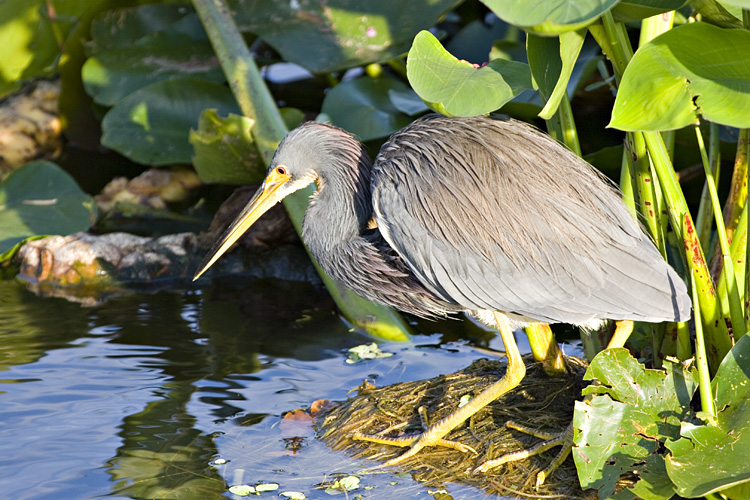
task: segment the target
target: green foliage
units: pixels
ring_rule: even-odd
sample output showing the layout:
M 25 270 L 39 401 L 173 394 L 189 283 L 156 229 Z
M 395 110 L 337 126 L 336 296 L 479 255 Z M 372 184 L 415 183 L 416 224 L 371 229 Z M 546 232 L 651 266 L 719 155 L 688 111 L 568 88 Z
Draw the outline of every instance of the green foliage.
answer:
M 610 126 L 625 130 L 673 130 L 695 123 L 699 116 L 720 124 L 738 127 L 750 127 L 750 116 L 746 111 L 750 106 L 750 32 L 745 30 L 729 30 L 703 23 L 693 23 L 675 28 L 661 35 L 639 49 L 624 74 L 612 114 Z
M 471 63 L 458 60 L 447 51 L 433 35 L 426 31 L 421 31 L 415 38 L 407 60 L 407 74 L 410 84 L 428 106 L 434 110 L 450 116 L 472 116 L 496 110 L 526 89 L 531 89 L 530 71 L 527 64 L 497 58 L 482 68 L 475 68 Z
M 328 116 L 333 124 L 343 128 L 357 135 L 363 141 L 387 137 L 405 126 L 411 121 L 407 115 L 400 112 L 392 102 L 391 94 L 402 95 L 408 95 L 410 90 L 407 85 L 398 80 L 383 76 L 374 78 L 364 77 L 343 82 L 331 89 L 323 101 L 321 111 Z
M 680 424 L 690 413 L 689 404 L 697 385 L 696 370 L 686 371 L 678 364 L 666 363 L 667 372 L 646 369 L 623 348 L 604 350 L 593 359 L 584 378 L 590 380 L 595 379 L 599 383 L 586 388 L 582 393 L 595 395 L 576 405 L 574 425 L 577 430 L 573 454 L 582 488 L 597 488 L 602 498 L 632 498 L 637 495 L 643 498 L 671 498 L 674 493 L 673 485 L 665 473 L 665 457 L 662 451 L 664 442 L 679 435 Z M 628 489 L 613 496 L 615 486 L 621 475 L 635 469 L 639 480 Z
M 129 94 L 152 83 L 184 76 L 198 77 L 212 81 L 223 82 L 224 76 L 196 13 L 176 5 L 153 4 L 119 11 L 109 11 L 92 23 L 92 41 L 87 45 L 89 56 L 82 68 L 82 79 L 86 91 L 99 104 L 110 106 Z
M 509 23 L 535 32 L 547 34 L 557 34 L 567 31 L 576 30 L 594 21 L 605 12 L 617 4 L 619 0 L 538 0 L 534 1 L 522 0 L 483 0 L 483 3 L 502 19 Z
M 193 149 L 188 140 L 190 128 L 195 126 L 202 111 L 206 109 L 216 109 L 220 114 L 235 113 L 239 111 L 232 93 L 226 86 L 200 79 L 187 77 L 158 82 L 140 89 L 117 102 L 105 116 L 102 122 L 103 135 L 102 144 L 120 153 L 137 162 L 150 165 L 165 165 L 179 163 L 190 163 L 193 156 Z
M 671 439 L 665 443 L 671 453 L 666 459 L 666 468 L 670 478 L 675 482 L 677 494 L 687 497 L 698 497 L 730 487 L 747 488 L 750 483 L 750 405 L 750 338 L 746 335 L 740 339 L 723 361 L 712 382 L 711 387 L 717 409 L 716 418 L 704 415 L 706 422 L 702 425 L 695 425 L 689 422 L 683 422 L 679 437 Z
M 71 176 L 53 163 L 45 161 L 36 161 L 28 164 L 9 175 L 0 185 L 0 263 L 11 258 L 22 243 L 31 238 L 37 238 L 49 235 L 65 235 L 86 230 L 93 225 L 96 215 L 96 210 L 92 198 L 82 191 Z
M 219 117 L 215 109 L 206 109 L 201 113 L 197 130 L 191 129 L 189 139 L 194 149 L 193 164 L 202 181 L 207 183 L 250 184 L 261 182 L 265 175 L 265 167 L 254 144 L 251 132 L 254 121 L 249 118 L 231 113 L 225 118 Z
M 243 2 L 237 0 L 229 3 L 237 14 L 235 20 L 241 30 L 255 33 L 277 50 L 285 60 L 298 64 L 313 72 L 331 72 L 374 62 L 385 62 L 407 51 L 413 37 L 419 31 L 433 26 L 442 14 L 458 4 L 463 0 L 401 0 L 397 2 L 376 2 L 364 0 L 312 0 L 308 2 L 270 2 L 266 0 L 251 0 Z

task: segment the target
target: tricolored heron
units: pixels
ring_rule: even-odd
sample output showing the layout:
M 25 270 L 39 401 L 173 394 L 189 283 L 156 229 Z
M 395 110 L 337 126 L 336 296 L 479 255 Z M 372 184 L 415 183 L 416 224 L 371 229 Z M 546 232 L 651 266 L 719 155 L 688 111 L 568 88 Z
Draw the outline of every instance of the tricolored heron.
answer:
M 591 166 L 544 133 L 520 121 L 485 117 L 453 118 L 429 114 L 391 136 L 372 163 L 363 145 L 345 130 L 311 121 L 290 132 L 280 144 L 261 188 L 207 255 L 196 278 L 215 262 L 266 210 L 289 194 L 316 182 L 318 187 L 304 218 L 302 238 L 325 273 L 364 298 L 423 317 L 439 317 L 462 311 L 498 328 L 507 354 L 506 374 L 468 403 L 417 436 L 389 441 L 412 449 L 386 464 L 396 464 L 427 446 L 456 444 L 442 438 L 486 405 L 518 385 L 526 372 L 512 330 L 531 324 L 558 322 L 592 326 L 607 319 L 619 320 L 615 343 L 623 345 L 634 320 L 652 322 L 688 320 L 691 304 L 684 282 L 663 258 L 622 202 L 619 192 Z M 384 441 L 377 437 L 356 436 L 367 440 Z M 485 471 L 495 463 L 487 463 L 478 468 Z M 374 216 L 375 228 L 368 224 Z

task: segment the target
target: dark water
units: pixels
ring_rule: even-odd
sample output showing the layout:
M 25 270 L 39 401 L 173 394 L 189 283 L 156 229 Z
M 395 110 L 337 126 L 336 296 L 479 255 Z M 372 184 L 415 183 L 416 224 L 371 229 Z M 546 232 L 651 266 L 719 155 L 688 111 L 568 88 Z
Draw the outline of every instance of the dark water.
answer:
M 216 280 L 210 289 L 122 297 L 89 309 L 61 299 L 36 297 L 14 281 L 0 281 L 0 498 L 16 499 L 160 498 L 205 499 L 236 497 L 226 490 L 234 484 L 279 483 L 278 491 L 263 493 L 260 498 L 281 498 L 279 492 L 300 491 L 311 499 L 331 498 L 318 485 L 337 473 L 356 473 L 372 463 L 358 462 L 327 448 L 308 434 L 296 451 L 289 449 L 280 421 L 283 414 L 322 398 L 340 400 L 367 377 L 380 385 L 429 377 L 463 368 L 480 355 L 471 343 L 501 349 L 500 340 L 458 320 L 428 326 L 446 331 L 421 335 L 406 343 L 383 343 L 381 349 L 395 353 L 394 357 L 347 365 L 347 348 L 372 341 L 370 337 L 351 332 L 337 316 L 325 292 L 311 285 L 271 280 Z M 417 484 L 408 477 L 392 473 L 360 474 L 361 488 L 349 493 L 349 498 L 433 498 L 438 486 Z M 454 499 L 483 498 L 484 494 L 462 485 L 446 486 Z

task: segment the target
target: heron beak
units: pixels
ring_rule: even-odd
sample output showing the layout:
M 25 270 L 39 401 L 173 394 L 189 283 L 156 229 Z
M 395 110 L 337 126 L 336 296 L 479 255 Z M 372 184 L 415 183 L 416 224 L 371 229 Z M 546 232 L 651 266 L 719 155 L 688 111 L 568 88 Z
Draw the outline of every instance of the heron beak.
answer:
M 279 173 L 274 169 L 267 176 L 262 185 L 242 211 L 232 223 L 219 240 L 215 243 L 202 262 L 192 281 L 195 281 L 229 249 L 250 227 L 254 223 L 268 210 L 284 197 L 279 195 L 279 189 L 292 177 L 287 173 Z

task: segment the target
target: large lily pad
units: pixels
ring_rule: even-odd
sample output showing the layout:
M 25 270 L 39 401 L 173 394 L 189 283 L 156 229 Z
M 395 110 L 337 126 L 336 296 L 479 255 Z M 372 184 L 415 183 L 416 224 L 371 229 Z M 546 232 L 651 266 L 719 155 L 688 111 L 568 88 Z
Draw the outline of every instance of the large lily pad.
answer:
M 200 114 L 206 109 L 216 109 L 219 114 L 240 113 L 235 99 L 228 87 L 197 78 L 179 78 L 151 84 L 129 95 L 115 104 L 105 116 L 102 122 L 103 133 L 102 144 L 138 162 L 150 165 L 163 165 L 179 163 L 191 163 L 194 150 L 188 141 L 190 129 L 197 126 Z
M 415 38 L 407 60 L 407 77 L 412 87 L 427 105 L 440 113 L 451 116 L 472 116 L 488 113 L 497 109 L 525 90 L 532 88 L 531 75 L 528 65 L 518 62 L 501 59 L 495 59 L 485 66 L 478 68 L 466 61 L 460 61 L 450 54 L 430 32 L 422 31 Z
M 579 29 L 594 21 L 600 16 L 619 2 L 618 0 L 483 0 L 484 4 L 488 6 L 496 15 L 510 24 L 541 33 L 558 33 Z
M 574 456 L 582 487 L 598 489 L 602 498 L 612 497 L 617 482 L 622 474 L 629 471 L 637 470 L 638 482 L 612 498 L 632 498 L 637 495 L 646 498 L 671 498 L 675 489 L 666 474 L 661 442 L 678 435 L 680 423 L 690 412 L 689 404 L 697 385 L 696 371 L 684 371 L 681 365 L 665 362 L 666 371 L 645 369 L 626 349 L 607 349 L 595 357 L 585 375 L 586 379 L 597 379 L 600 383 L 584 389 L 583 393 L 592 395 L 589 399 L 576 403 L 574 425 L 576 429 Z
M 411 121 L 407 115 L 400 112 L 393 104 L 390 92 L 405 93 L 409 91 L 408 86 L 397 80 L 385 77 L 372 78 L 368 77 L 363 77 L 343 82 L 331 89 L 324 99 L 321 110 L 331 119 L 332 123 L 355 134 L 362 140 L 368 140 L 386 137 L 405 126 Z
M 224 76 L 211 46 L 195 13 L 184 7 L 156 4 L 129 9 L 110 11 L 92 24 L 92 42 L 88 45 L 90 56 L 82 67 L 82 79 L 87 92 L 99 104 L 110 106 L 123 97 L 138 89 L 155 82 L 183 76 L 193 76 L 215 81 L 224 81 Z
M 397 2 L 364 0 L 316 0 L 273 2 L 266 0 L 235 0 L 230 2 L 239 29 L 257 34 L 277 50 L 285 60 L 296 63 L 313 72 L 330 72 L 375 62 L 385 62 L 407 51 L 411 40 L 418 31 L 433 26 L 442 14 L 459 4 L 463 0 L 401 0 Z
M 702 496 L 730 487 L 741 496 L 736 496 L 730 492 L 730 498 L 745 498 L 750 484 L 750 393 L 750 336 L 745 335 L 736 344 L 722 362 L 712 382 L 712 391 L 716 396 L 715 400 L 717 411 L 716 421 L 698 426 L 685 423 L 681 430 L 680 439 L 665 443 L 672 453 L 667 457 L 666 466 L 670 477 L 677 487 L 677 491 L 681 496 L 692 497 Z
M 96 215 L 95 206 L 91 197 L 84 193 L 69 174 L 53 163 L 46 161 L 37 161 L 28 164 L 10 174 L 0 185 L 0 262 L 11 257 L 23 242 L 30 238 L 51 235 L 65 235 L 88 229 L 94 223 Z
M 648 130 L 655 131 L 678 129 L 696 122 L 699 116 L 716 123 L 743 128 L 750 127 L 750 72 L 750 32 L 746 30 L 724 29 L 705 23 L 692 23 L 675 28 L 659 36 L 640 48 L 629 63 L 619 89 L 609 126 L 628 131 Z

